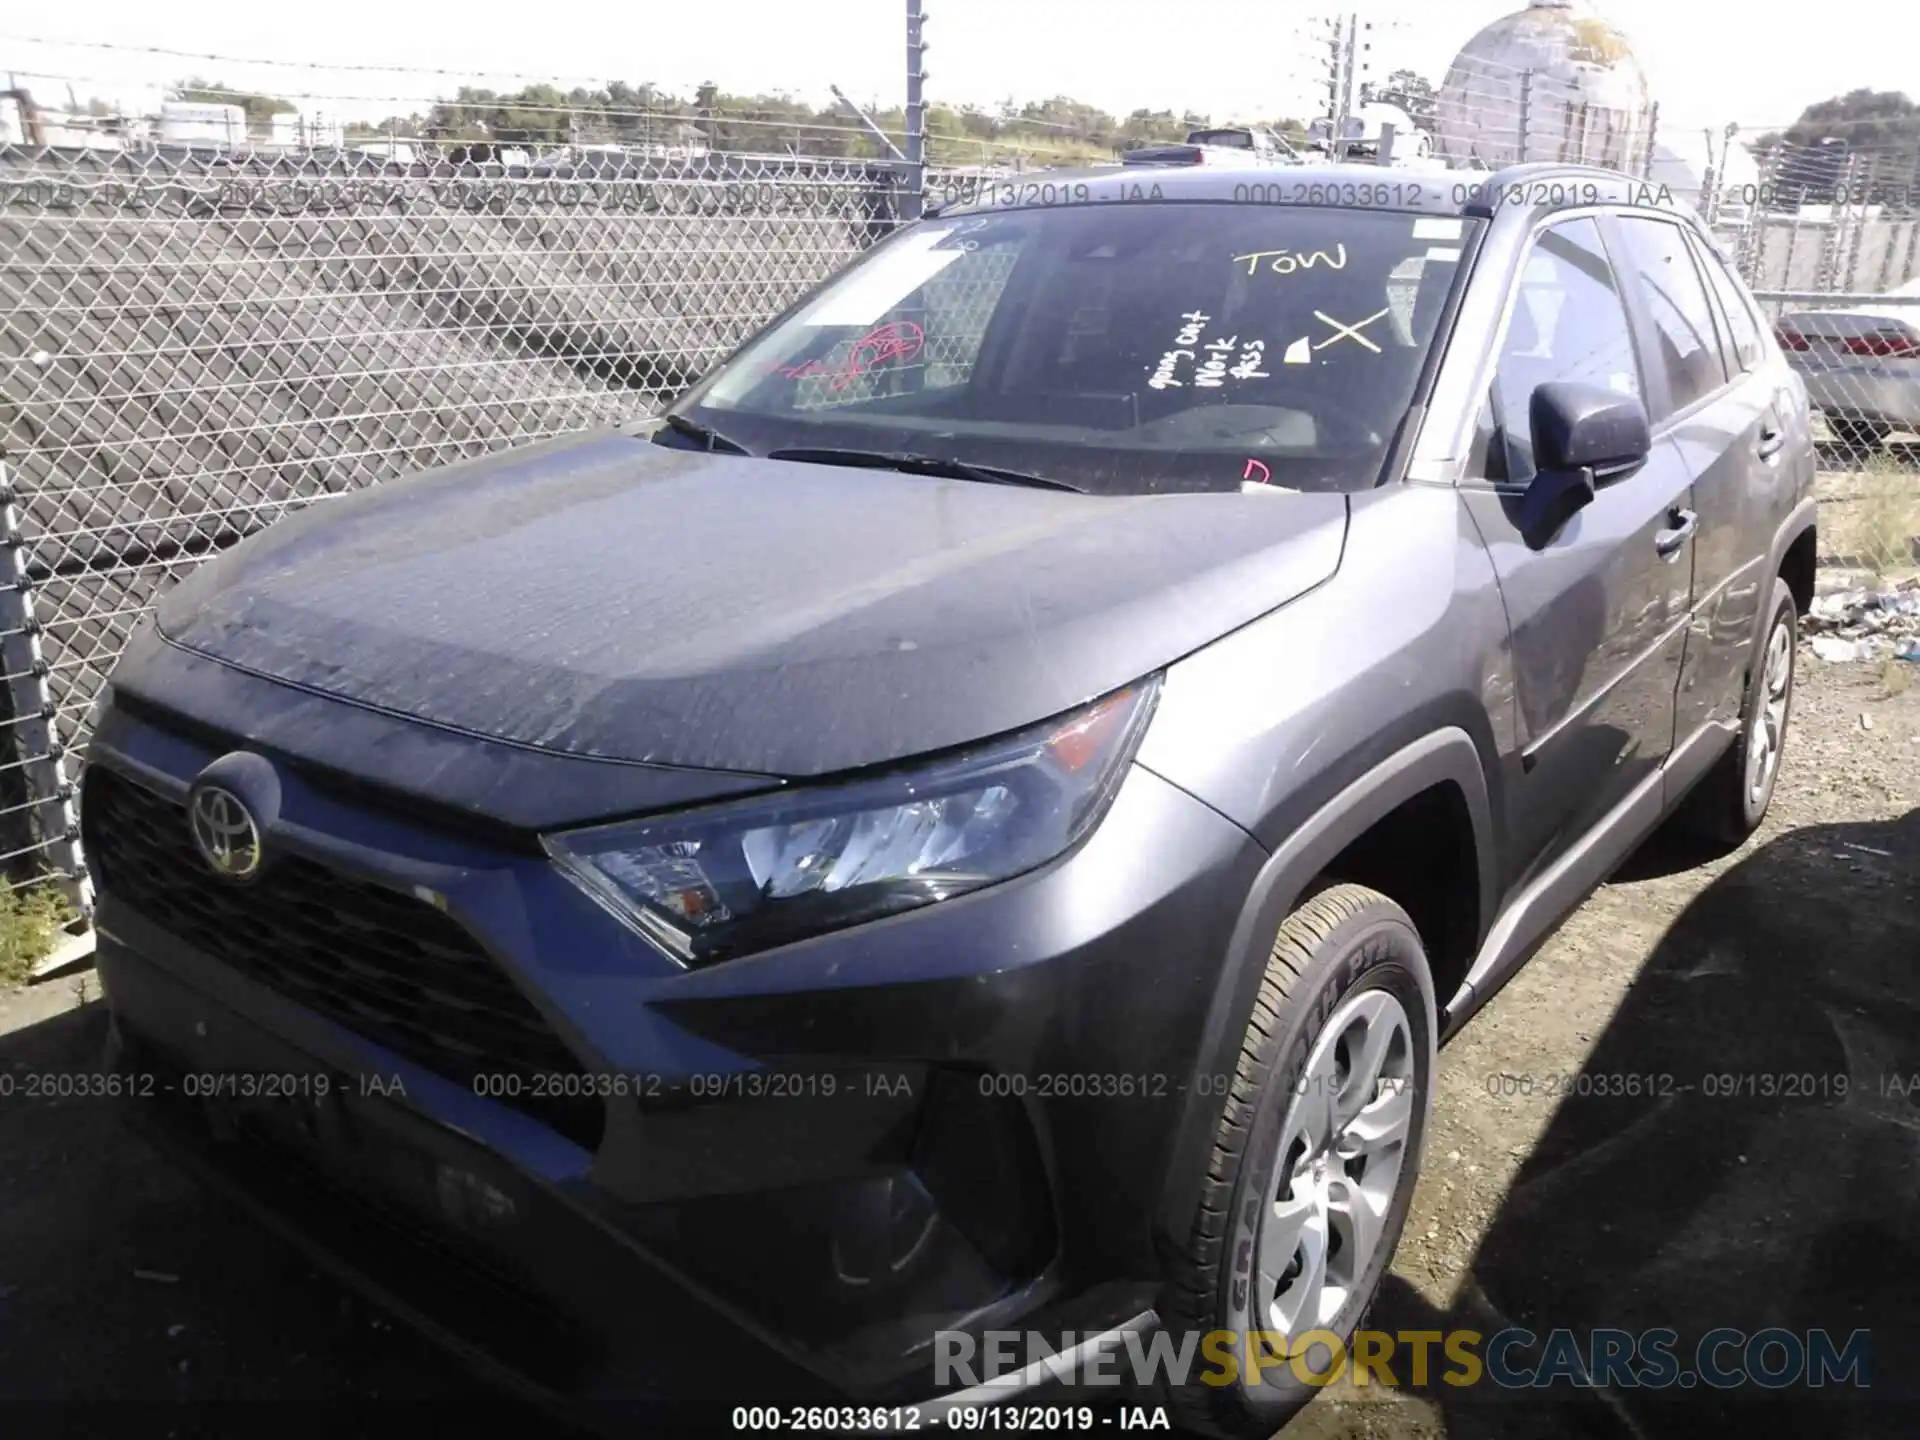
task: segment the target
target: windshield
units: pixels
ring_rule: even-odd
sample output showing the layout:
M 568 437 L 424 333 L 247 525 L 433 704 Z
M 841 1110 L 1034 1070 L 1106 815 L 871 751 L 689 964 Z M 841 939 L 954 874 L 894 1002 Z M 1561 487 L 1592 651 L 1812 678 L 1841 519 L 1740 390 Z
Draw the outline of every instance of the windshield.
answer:
M 1377 483 L 1477 222 L 1385 211 L 1246 204 L 1156 202 L 1062 206 L 919 224 L 879 246 L 699 385 L 676 410 L 757 454 L 802 446 L 927 455 L 1041 475 L 1105 495 L 1235 489 L 1248 479 L 1296 489 L 1362 489 Z

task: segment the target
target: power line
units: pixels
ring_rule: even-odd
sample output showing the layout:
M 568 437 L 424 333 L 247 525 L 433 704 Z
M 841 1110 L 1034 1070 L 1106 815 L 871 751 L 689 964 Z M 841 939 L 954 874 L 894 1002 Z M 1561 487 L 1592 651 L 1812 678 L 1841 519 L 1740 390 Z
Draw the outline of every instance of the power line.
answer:
M 582 115 L 596 119 L 631 119 L 766 127 L 784 131 L 804 130 L 840 134 L 863 134 L 861 127 L 782 118 L 737 115 L 721 111 L 712 112 L 652 110 L 601 104 L 588 100 L 570 104 L 550 105 L 524 103 L 510 94 L 465 99 L 430 95 L 347 95 L 281 91 L 268 98 L 357 104 L 424 105 L 457 111 L 503 109 L 530 115 Z M 77 83 L 97 82 L 98 77 L 18 69 L 12 73 L 32 79 Z M 257 92 L 218 86 L 193 86 L 193 92 L 200 96 L 224 96 L 237 101 L 254 97 Z M 808 114 L 820 113 L 807 106 Z
M 570 84 L 606 87 L 622 83 L 636 89 L 658 88 L 647 84 L 595 76 L 574 76 L 491 70 L 480 68 L 459 70 L 421 66 L 384 65 L 259 58 L 110 42 L 54 39 L 41 37 L 0 34 L 0 42 L 213 62 L 217 63 L 305 70 L 327 70 L 358 74 L 391 74 L 467 80 L 481 78 L 553 85 Z

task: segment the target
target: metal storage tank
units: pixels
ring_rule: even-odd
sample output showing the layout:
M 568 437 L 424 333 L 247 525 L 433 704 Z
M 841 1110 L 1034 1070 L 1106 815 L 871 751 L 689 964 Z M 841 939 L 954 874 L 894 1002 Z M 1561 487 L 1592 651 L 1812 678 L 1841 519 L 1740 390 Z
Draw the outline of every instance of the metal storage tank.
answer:
M 1490 169 L 1523 160 L 1556 160 L 1604 165 L 1638 174 L 1645 164 L 1654 126 L 1647 81 L 1625 35 L 1578 0 L 1532 0 L 1528 7 L 1487 25 L 1460 50 L 1437 94 L 1437 121 L 1442 152 L 1455 165 L 1478 162 Z

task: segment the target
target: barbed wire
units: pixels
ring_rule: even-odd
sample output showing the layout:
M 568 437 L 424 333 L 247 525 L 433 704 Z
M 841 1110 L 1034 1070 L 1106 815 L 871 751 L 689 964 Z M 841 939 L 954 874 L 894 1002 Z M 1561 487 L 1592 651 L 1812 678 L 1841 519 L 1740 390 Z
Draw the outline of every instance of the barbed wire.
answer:
M 497 109 L 532 115 L 579 116 L 677 124 L 720 123 L 871 137 L 871 132 L 857 120 L 827 125 L 817 121 L 735 114 L 710 107 L 688 111 L 672 111 L 607 104 L 594 100 L 550 105 L 524 102 L 512 94 L 464 98 L 427 95 L 351 96 L 310 92 L 277 92 L 269 98 L 284 100 L 319 100 L 367 105 L 421 105 L 449 111 Z M 195 84 L 192 88 L 197 96 L 225 96 L 235 100 L 258 98 L 260 92 L 234 87 Z M 72 83 L 94 78 L 15 68 L 14 75 Z M 164 111 L 142 112 L 130 118 L 161 119 Z
M 489 78 L 544 85 L 590 85 L 608 88 L 619 83 L 640 90 L 664 88 L 648 82 L 623 81 L 615 77 L 555 75 L 549 72 L 496 71 L 483 68 L 457 69 L 424 66 L 247 57 L 116 42 L 68 40 L 0 33 L 0 42 L 125 54 L 274 68 L 334 71 L 357 74 L 413 75 L 458 79 Z

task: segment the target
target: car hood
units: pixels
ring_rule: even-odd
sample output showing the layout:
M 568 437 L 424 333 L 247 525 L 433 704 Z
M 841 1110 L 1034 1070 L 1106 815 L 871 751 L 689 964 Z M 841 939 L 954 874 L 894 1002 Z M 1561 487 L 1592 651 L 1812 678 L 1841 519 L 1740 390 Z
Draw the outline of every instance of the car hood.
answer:
M 1144 676 L 1321 583 L 1337 568 L 1346 526 L 1341 494 L 1222 494 L 1108 498 L 672 449 L 619 433 L 592 433 L 474 460 L 310 507 L 201 566 L 166 598 L 157 620 L 167 641 L 244 671 L 409 719 L 567 754 L 786 777 L 816 776 L 961 744 L 1044 719 Z

